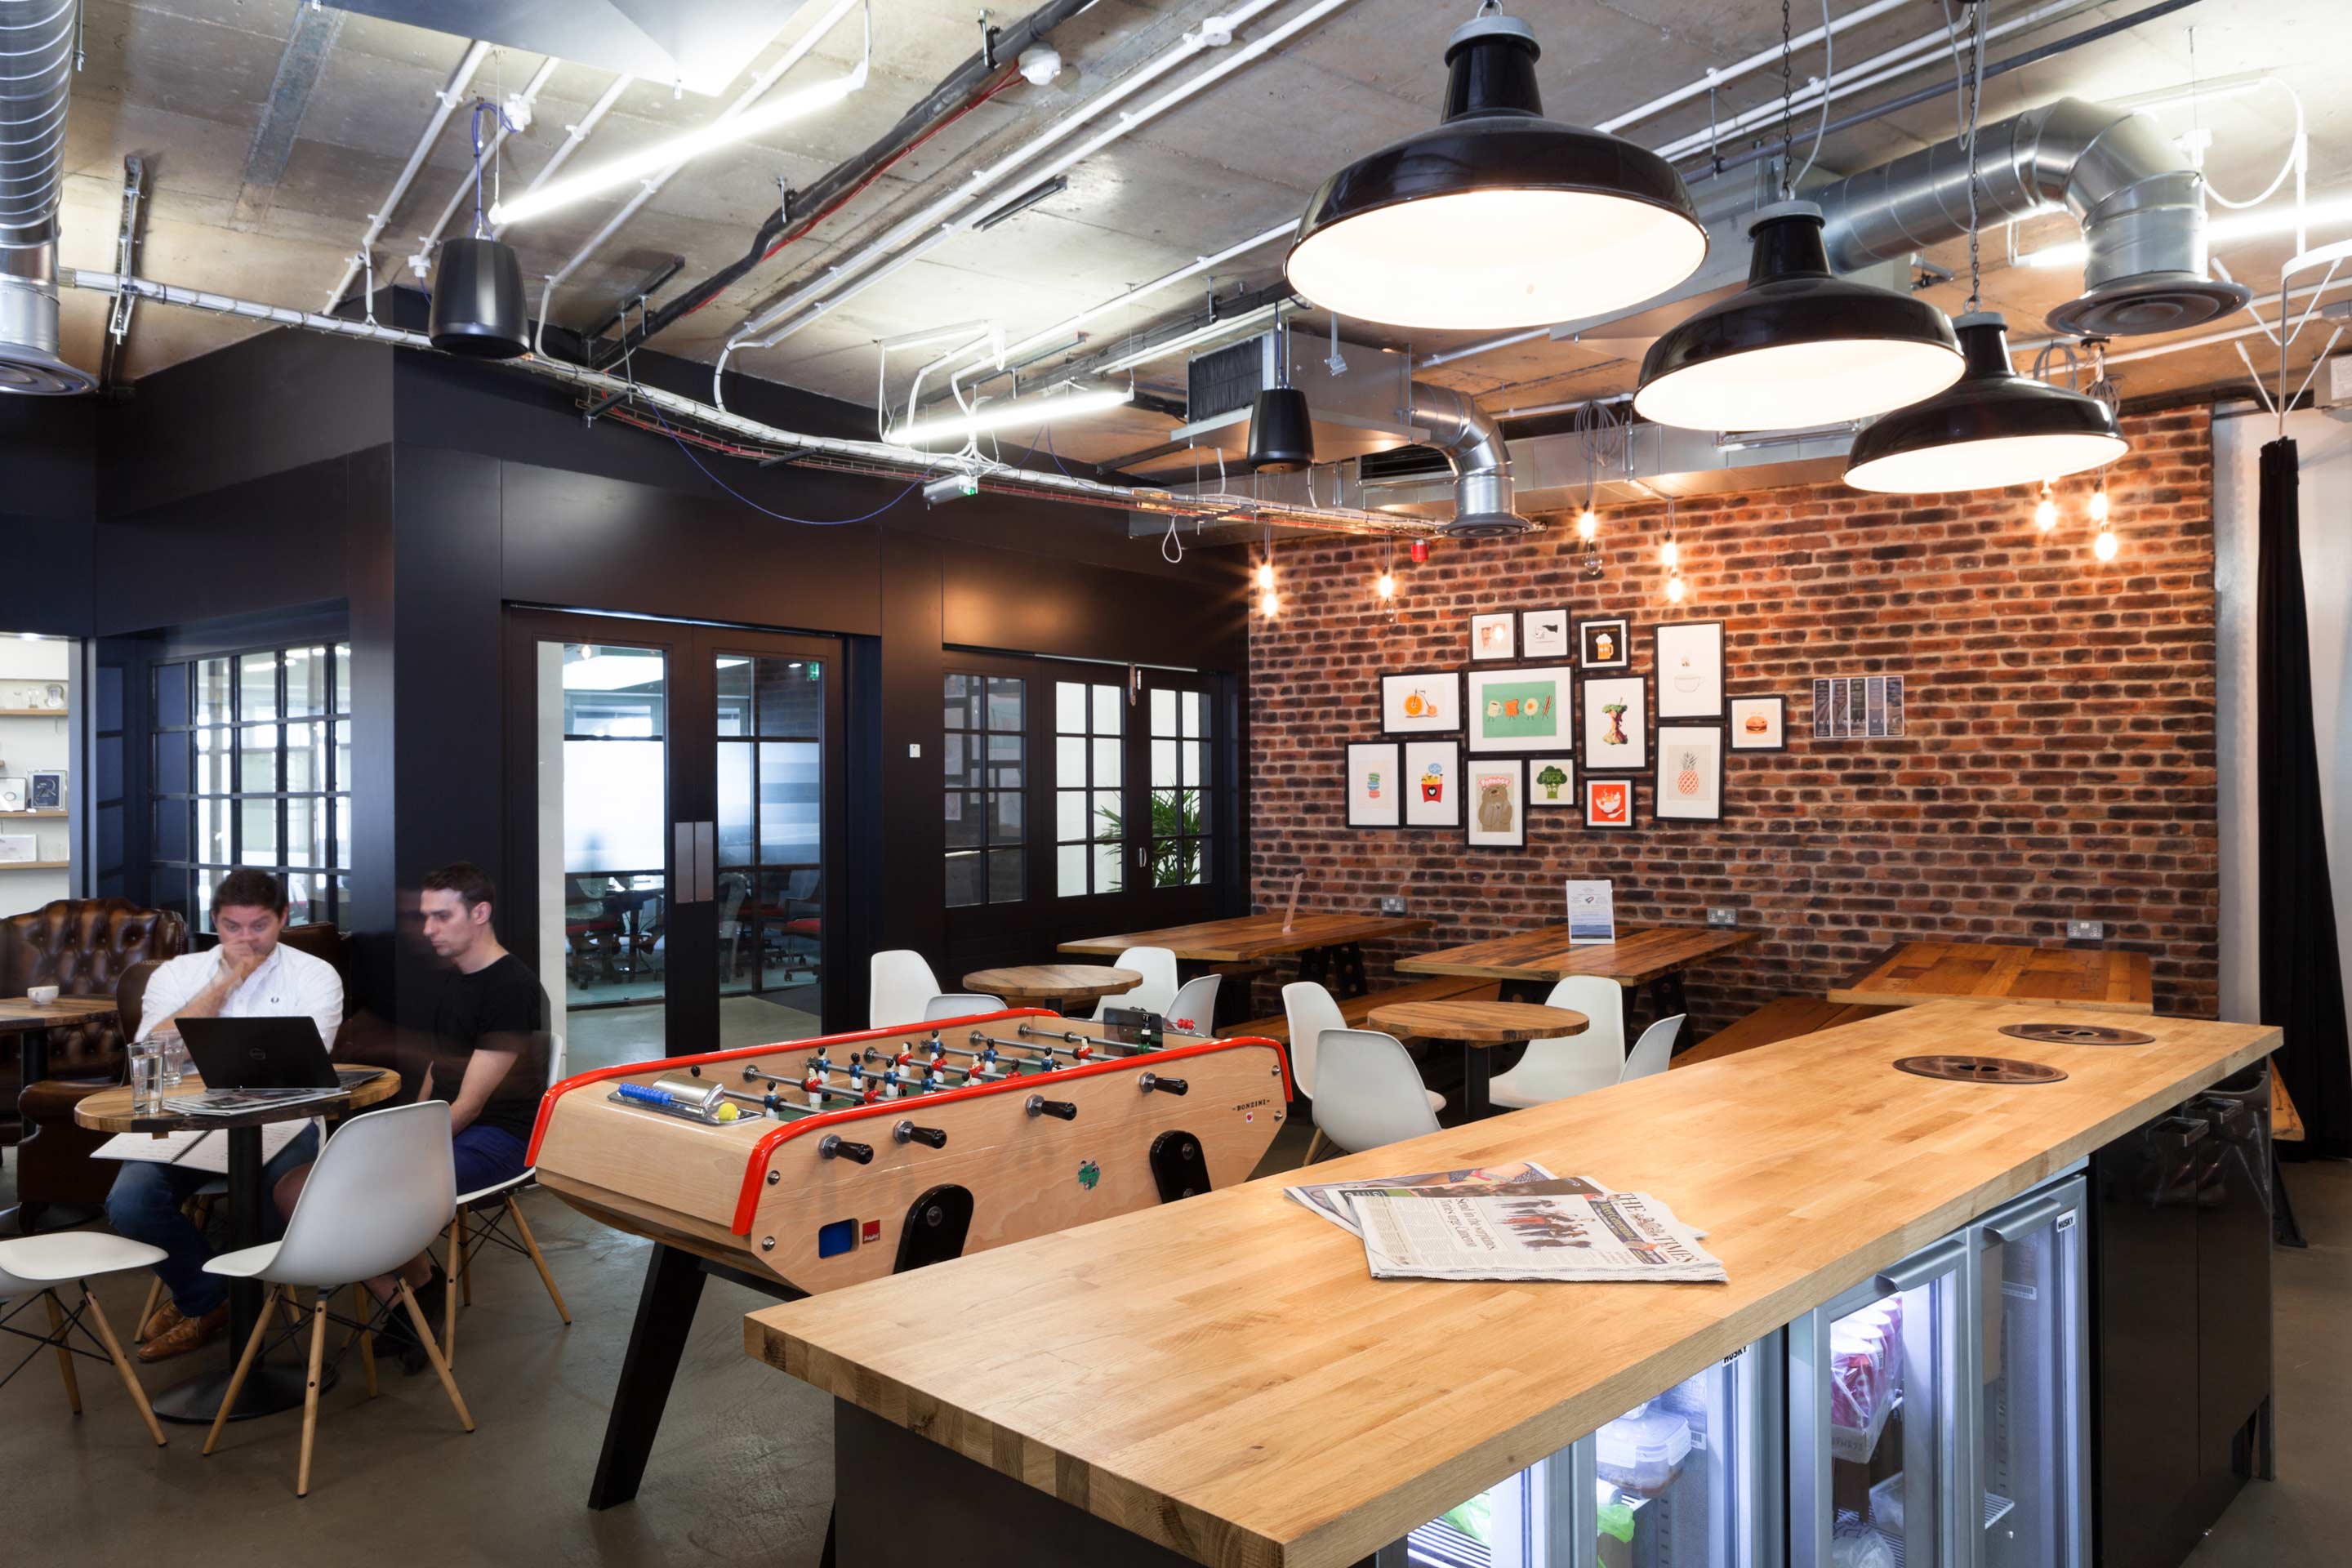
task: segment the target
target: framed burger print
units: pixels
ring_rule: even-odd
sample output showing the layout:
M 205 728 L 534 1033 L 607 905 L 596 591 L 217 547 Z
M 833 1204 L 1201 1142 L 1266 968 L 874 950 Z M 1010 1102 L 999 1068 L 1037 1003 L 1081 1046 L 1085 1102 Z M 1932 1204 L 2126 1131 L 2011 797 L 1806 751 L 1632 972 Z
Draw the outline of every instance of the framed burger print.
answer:
M 1661 720 L 1704 718 L 1720 720 L 1725 712 L 1724 622 L 1713 621 L 1661 625 L 1654 629 L 1654 671 L 1657 685 L 1656 713 Z
M 1346 746 L 1345 777 L 1347 824 L 1349 827 L 1397 827 L 1402 822 L 1399 744 L 1394 742 L 1351 743 Z
M 1402 744 L 1402 786 L 1403 826 L 1459 828 L 1462 824 L 1462 775 L 1459 742 L 1451 739 L 1434 741 L 1408 741 Z
M 1565 608 L 1522 611 L 1520 616 L 1518 658 L 1528 660 L 1545 659 L 1565 661 L 1570 657 L 1570 617 Z
M 1717 822 L 1723 818 L 1725 731 L 1714 724 L 1661 724 L 1656 731 L 1657 768 L 1654 790 L 1653 816 L 1657 821 Z
M 1517 657 L 1516 633 L 1518 616 L 1515 611 L 1473 614 L 1470 624 L 1470 658 L 1475 661 L 1511 660 Z
M 1648 680 L 1640 675 L 1584 678 L 1580 686 L 1580 731 L 1576 750 L 1586 773 L 1637 772 L 1648 768 Z
M 1529 807 L 1576 807 L 1579 798 L 1575 785 L 1576 767 L 1573 758 L 1564 752 L 1557 755 L 1536 755 L 1528 760 Z
M 1626 669 L 1631 667 L 1630 629 L 1625 617 L 1579 618 L 1575 623 L 1576 662 L 1586 670 Z
M 1522 847 L 1526 841 L 1526 767 L 1521 758 L 1471 758 L 1466 771 L 1465 802 L 1466 816 L 1465 843 L 1471 847 Z
M 1570 711 L 1574 670 L 1562 665 L 1486 669 L 1473 668 L 1466 674 L 1465 726 L 1469 752 L 1553 752 L 1575 750 Z
M 1462 730 L 1460 671 L 1446 669 L 1385 675 L 1381 678 L 1381 730 L 1384 734 L 1453 733 Z
M 1631 778 L 1609 778 L 1589 777 L 1584 784 L 1584 825 L 1588 827 L 1607 830 L 1631 830 L 1634 826 L 1634 802 L 1635 782 Z
M 1776 752 L 1787 751 L 1787 700 L 1783 695 L 1734 697 L 1729 700 L 1729 749 L 1736 752 Z

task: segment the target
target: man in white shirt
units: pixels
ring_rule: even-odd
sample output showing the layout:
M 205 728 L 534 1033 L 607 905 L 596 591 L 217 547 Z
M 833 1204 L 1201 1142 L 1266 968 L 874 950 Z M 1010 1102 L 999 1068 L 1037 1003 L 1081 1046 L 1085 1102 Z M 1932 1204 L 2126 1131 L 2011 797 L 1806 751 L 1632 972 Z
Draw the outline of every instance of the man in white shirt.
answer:
M 288 902 L 281 882 L 269 872 L 240 868 L 221 880 L 211 900 L 216 947 L 165 962 L 149 978 L 137 1039 L 173 1035 L 179 1018 L 308 1016 L 331 1050 L 344 1013 L 341 978 L 332 964 L 280 944 Z M 155 1267 L 170 1296 L 141 1330 L 140 1360 L 153 1363 L 199 1348 L 225 1331 L 228 1317 L 226 1286 L 203 1269 L 212 1252 L 202 1233 L 181 1213 L 185 1203 L 216 1173 L 173 1164 L 125 1160 L 106 1201 L 108 1216 L 118 1234 L 163 1248 L 168 1257 Z M 269 1161 L 264 1175 L 268 1184 L 317 1158 L 318 1134 L 314 1123 L 299 1133 Z

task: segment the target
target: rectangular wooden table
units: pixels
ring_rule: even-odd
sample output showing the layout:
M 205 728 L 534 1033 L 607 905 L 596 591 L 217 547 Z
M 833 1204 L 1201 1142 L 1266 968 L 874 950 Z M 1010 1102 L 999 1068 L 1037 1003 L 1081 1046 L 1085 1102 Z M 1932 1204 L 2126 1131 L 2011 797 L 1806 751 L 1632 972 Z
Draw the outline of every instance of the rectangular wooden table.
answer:
M 1648 984 L 1654 1018 L 1685 1011 L 1683 970 L 1756 941 L 1761 933 L 1752 929 L 1671 925 L 1624 927 L 1614 942 L 1571 946 L 1566 923 L 1549 925 L 1397 961 L 1399 973 L 1485 978 L 1499 981 L 1506 1000 L 1541 1002 L 1558 981 L 1574 974 L 1611 978 L 1629 991 Z
M 1829 1002 L 1901 1005 L 1958 998 L 2040 1003 L 2060 1007 L 2096 1007 L 2113 1012 L 2154 1012 L 2149 961 L 2145 953 L 2103 949 L 2040 948 L 2022 945 L 1927 940 L 1898 943 L 1865 973 L 1826 993 Z
M 1112 957 L 1132 946 L 1169 948 L 1181 962 L 1204 963 L 1249 962 L 1291 953 L 1301 954 L 1300 980 L 1326 984 L 1339 996 L 1362 995 L 1368 989 L 1360 943 L 1427 930 L 1433 922 L 1426 918 L 1301 911 L 1286 931 L 1282 913 L 1269 912 L 1166 928 L 1064 942 L 1058 952 Z
M 1721 1285 L 1378 1281 L 1368 1277 L 1360 1242 L 1284 1198 L 1286 1173 L 751 1314 L 745 1328 L 750 1353 L 835 1397 L 838 1548 L 841 1568 L 953 1561 L 971 1568 L 1118 1563 L 1123 1568 L 1344 1568 L 2017 1195 L 2275 1047 L 2276 1029 L 2146 1016 L 2086 1014 L 2155 1035 L 2145 1047 L 2033 1047 L 2066 1079 L 2022 1086 L 1943 1081 L 1896 1071 L 1895 1059 L 1925 1053 L 2015 1054 L 2007 1005 L 1947 1001 L 1826 1031 L 1318 1165 L 1318 1181 L 1531 1160 L 1656 1195 L 1707 1235 L 1729 1278 Z M 908 1476 L 920 1476 L 921 1507 L 907 1508 Z

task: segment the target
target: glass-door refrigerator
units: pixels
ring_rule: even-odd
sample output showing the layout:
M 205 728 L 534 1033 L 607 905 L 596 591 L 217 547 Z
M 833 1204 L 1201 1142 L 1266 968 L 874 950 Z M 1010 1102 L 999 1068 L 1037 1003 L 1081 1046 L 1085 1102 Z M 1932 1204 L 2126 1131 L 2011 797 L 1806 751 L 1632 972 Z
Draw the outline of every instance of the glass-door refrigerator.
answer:
M 1580 1441 L 1413 1531 L 1405 1543 L 1407 1562 L 1420 1568 L 1777 1568 L 1781 1525 L 1780 1344 L 1775 1334 L 1643 1402 Z

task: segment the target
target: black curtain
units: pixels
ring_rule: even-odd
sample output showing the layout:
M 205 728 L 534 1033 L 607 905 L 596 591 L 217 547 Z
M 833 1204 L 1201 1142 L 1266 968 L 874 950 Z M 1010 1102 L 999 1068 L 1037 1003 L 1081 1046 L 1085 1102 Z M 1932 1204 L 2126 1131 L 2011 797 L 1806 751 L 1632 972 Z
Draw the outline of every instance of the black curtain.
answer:
M 2307 1126 L 2309 1141 L 2299 1152 L 2311 1156 L 2352 1154 L 2352 1040 L 2348 1040 L 2344 984 L 2321 805 L 2305 598 L 2299 541 L 2299 467 L 2296 442 L 2281 437 L 2261 450 L 2257 626 L 2258 775 L 2260 1001 L 2262 1019 L 2284 1032 L 2274 1066 Z

